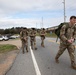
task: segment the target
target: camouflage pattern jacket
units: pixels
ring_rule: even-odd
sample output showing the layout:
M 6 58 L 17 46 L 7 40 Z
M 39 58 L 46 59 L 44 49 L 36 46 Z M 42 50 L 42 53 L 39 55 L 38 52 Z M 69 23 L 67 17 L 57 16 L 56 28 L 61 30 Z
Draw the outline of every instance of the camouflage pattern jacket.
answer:
M 35 37 L 36 35 L 36 31 L 31 31 L 30 33 L 30 37 Z
M 26 31 L 21 31 L 20 34 L 20 39 L 23 40 L 26 38 L 27 40 L 28 38 L 28 32 Z
M 40 32 L 40 36 L 43 37 L 46 35 L 46 31 L 41 30 Z
M 69 23 L 67 30 L 66 32 L 66 25 L 63 25 L 60 31 L 60 39 L 61 37 L 60 43 L 67 44 L 65 45 L 69 45 L 71 44 L 66 41 L 72 38 L 75 39 L 76 39 L 76 25 L 70 25 Z

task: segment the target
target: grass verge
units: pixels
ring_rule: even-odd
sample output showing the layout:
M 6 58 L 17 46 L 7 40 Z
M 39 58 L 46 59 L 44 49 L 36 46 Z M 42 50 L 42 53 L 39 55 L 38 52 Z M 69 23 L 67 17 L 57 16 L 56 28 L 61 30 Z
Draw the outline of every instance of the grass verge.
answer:
M 51 37 L 55 38 L 58 37 L 54 34 L 56 33 L 49 34 L 51 33 L 47 33 L 46 36 L 47 37 Z M 37 35 L 38 36 L 40 36 L 38 32 Z
M 18 49 L 15 45 L 7 44 L 4 44 L 0 45 L 0 53 L 3 53 L 8 52 L 13 50 L 17 50 Z
M 50 34 L 51 33 L 47 33 L 46 36 L 49 37 L 55 37 L 53 38 L 57 37 L 54 33 Z

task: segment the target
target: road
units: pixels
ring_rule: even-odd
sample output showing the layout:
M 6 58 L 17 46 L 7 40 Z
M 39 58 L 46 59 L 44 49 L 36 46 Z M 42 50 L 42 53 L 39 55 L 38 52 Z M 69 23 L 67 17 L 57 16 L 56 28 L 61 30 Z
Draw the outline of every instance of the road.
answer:
M 14 63 L 11 68 L 7 73 L 6 75 L 76 75 L 76 70 L 74 70 L 71 68 L 69 55 L 67 50 L 65 51 L 59 59 L 59 61 L 60 61 L 58 65 L 55 61 L 55 57 L 58 51 L 59 47 L 59 43 L 55 42 L 57 40 L 54 38 L 46 38 L 45 41 L 45 48 L 41 47 L 40 44 L 40 39 L 41 38 L 37 37 L 37 48 L 39 49 L 35 50 L 32 50 L 29 43 L 29 50 L 28 54 L 27 52 L 24 54 L 22 54 L 22 50 L 20 50 L 20 52 L 17 57 Z M 76 60 L 76 55 L 75 57 Z M 76 50 L 75 53 L 76 54 Z M 75 44 L 76 46 L 76 43 Z

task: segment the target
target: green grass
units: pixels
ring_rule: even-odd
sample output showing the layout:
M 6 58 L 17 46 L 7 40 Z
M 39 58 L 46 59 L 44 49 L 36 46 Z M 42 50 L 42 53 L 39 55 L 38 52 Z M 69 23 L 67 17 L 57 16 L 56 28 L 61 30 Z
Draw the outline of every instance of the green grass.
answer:
M 36 36 L 40 36 L 38 32 L 36 35 Z
M 55 39 L 56 35 L 54 33 L 50 34 L 51 33 L 47 33 L 46 36 L 47 37 L 54 37 Z M 38 36 L 40 36 L 38 32 L 37 35 Z
M 18 49 L 17 48 L 15 45 L 7 44 L 3 45 L 0 45 L 0 53 L 3 53 L 8 52 L 14 50 Z
M 54 37 L 55 39 L 56 35 L 54 33 L 50 34 L 51 33 L 47 33 L 46 36 L 49 37 Z

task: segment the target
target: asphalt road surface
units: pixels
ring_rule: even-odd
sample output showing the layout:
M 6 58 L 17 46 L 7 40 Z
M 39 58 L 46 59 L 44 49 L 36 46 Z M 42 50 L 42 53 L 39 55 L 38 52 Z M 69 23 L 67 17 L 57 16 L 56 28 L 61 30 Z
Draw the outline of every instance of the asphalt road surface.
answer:
M 17 57 L 14 63 L 11 68 L 7 73 L 6 75 L 76 75 L 76 70 L 72 69 L 71 67 L 70 58 L 67 50 L 65 51 L 59 59 L 59 63 L 58 65 L 55 61 L 55 57 L 58 51 L 59 47 L 59 43 L 58 41 L 57 43 L 55 38 L 46 38 L 45 41 L 45 48 L 41 47 L 41 41 L 40 37 L 37 37 L 36 42 L 37 40 L 37 48 L 39 49 L 35 50 L 32 50 L 30 46 L 30 42 L 29 45 L 29 50 L 28 54 L 27 52 L 24 54 L 22 54 L 22 50 L 20 50 L 20 52 Z M 76 60 L 76 55 L 75 57 Z M 75 53 L 76 54 L 76 50 Z M 76 43 L 75 44 L 76 46 Z

